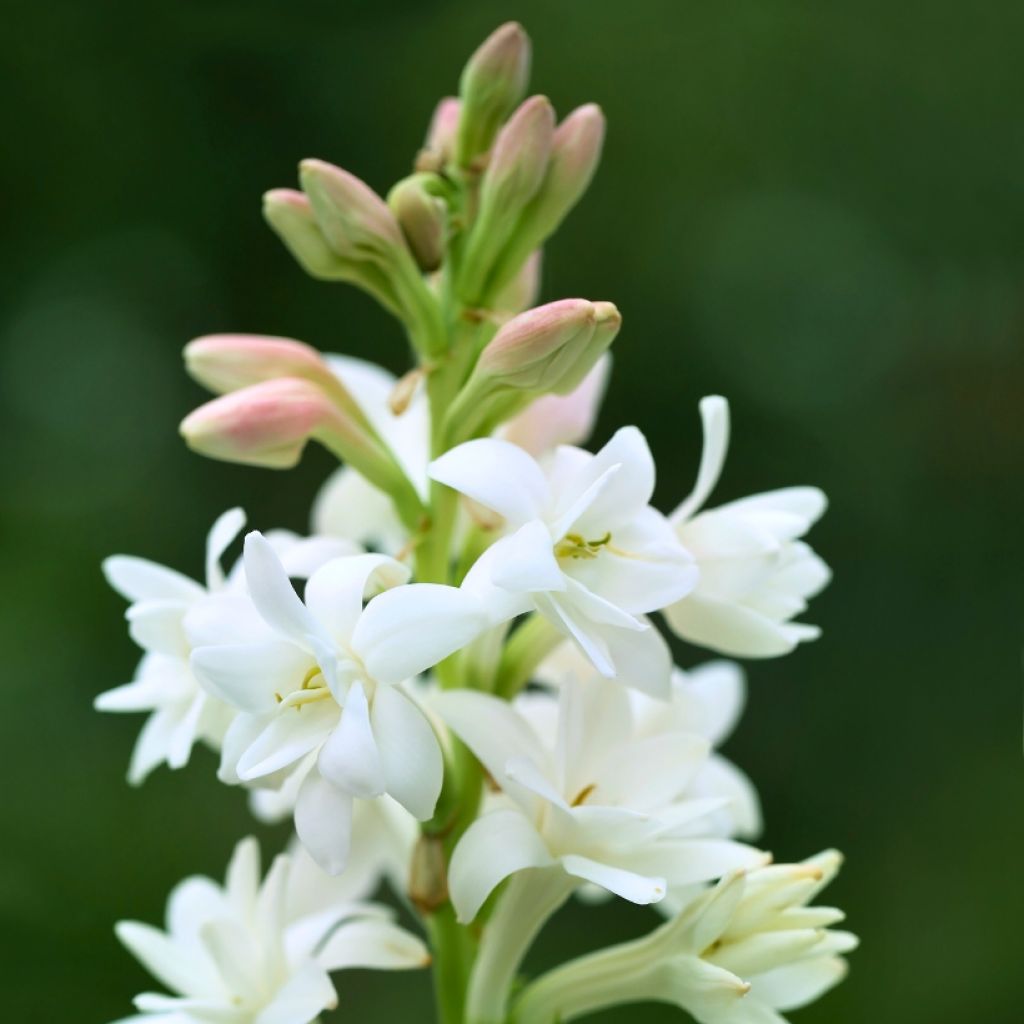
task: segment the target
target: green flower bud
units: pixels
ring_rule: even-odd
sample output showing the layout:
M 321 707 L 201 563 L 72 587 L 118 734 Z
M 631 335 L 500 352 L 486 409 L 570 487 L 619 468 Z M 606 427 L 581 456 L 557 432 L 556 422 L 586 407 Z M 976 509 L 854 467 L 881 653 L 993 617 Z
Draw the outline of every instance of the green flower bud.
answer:
M 393 187 L 388 196 L 388 204 L 396 217 L 408 244 L 421 270 L 430 273 L 439 267 L 443 259 L 446 212 L 445 203 L 436 195 L 444 187 L 441 179 L 435 174 L 421 172 L 402 180 Z

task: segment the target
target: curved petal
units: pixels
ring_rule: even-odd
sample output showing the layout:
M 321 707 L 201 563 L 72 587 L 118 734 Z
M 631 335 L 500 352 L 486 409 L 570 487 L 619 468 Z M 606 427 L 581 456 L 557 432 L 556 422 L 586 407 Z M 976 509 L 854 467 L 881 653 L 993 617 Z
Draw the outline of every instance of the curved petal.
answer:
M 473 595 L 480 603 L 489 625 L 498 625 L 530 610 L 534 606 L 528 593 L 515 593 L 498 586 L 493 580 L 493 571 L 504 559 L 511 537 L 506 537 L 497 541 L 484 551 L 470 569 L 463 581 L 460 589 Z
M 775 1009 L 787 1012 L 799 1009 L 815 1000 L 844 979 L 848 970 L 846 962 L 838 957 L 815 957 L 810 959 L 783 966 L 761 974 L 754 981 L 752 995 Z
M 162 600 L 148 600 L 138 602 L 130 606 L 126 614 L 129 625 L 129 635 L 137 645 L 147 651 L 179 658 L 188 658 L 189 646 L 183 626 L 183 617 L 187 606 L 178 601 Z
M 787 627 L 741 605 L 720 601 L 695 593 L 664 610 L 665 617 L 674 632 L 683 639 L 723 654 L 740 657 L 775 657 L 791 652 L 801 637 L 793 635 Z
M 671 692 L 672 656 L 670 648 L 658 629 L 644 619 L 649 627 L 643 631 L 637 631 L 607 627 L 602 635 L 615 669 L 614 678 L 621 684 L 660 699 L 667 699 Z
M 665 879 L 657 877 L 646 877 L 627 870 L 600 863 L 589 858 L 570 854 L 560 858 L 561 864 L 569 874 L 597 885 L 633 903 L 644 905 L 660 901 L 666 895 L 667 889 Z
M 580 478 L 573 482 L 573 489 L 583 490 L 614 466 L 619 468 L 581 516 L 574 523 L 576 530 L 585 536 L 596 535 L 621 523 L 627 523 L 649 504 L 655 485 L 655 466 L 647 441 L 636 426 L 627 426 L 619 429 L 589 463 Z
M 336 787 L 354 796 L 372 798 L 380 795 L 386 790 L 381 756 L 370 718 L 368 701 L 362 685 L 356 682 L 349 690 L 339 722 L 325 742 L 318 759 L 319 772 Z
M 252 1024 L 311 1024 L 324 1009 L 331 1009 L 337 1005 L 337 994 L 327 972 L 317 964 L 309 962 L 298 969 L 276 993 L 272 1001 L 255 1016 Z
M 728 448 L 730 425 L 728 404 L 725 398 L 718 396 L 707 396 L 701 400 L 699 407 L 703 425 L 703 451 L 695 485 L 689 496 L 680 504 L 670 517 L 674 525 L 686 521 L 704 504 L 719 479 Z
M 220 990 L 220 983 L 210 963 L 194 946 L 176 942 L 160 930 L 139 922 L 121 920 L 115 927 L 115 933 L 121 942 L 152 975 L 170 990 L 186 995 L 212 994 Z
M 377 742 L 386 791 L 420 821 L 427 820 L 434 812 L 443 781 L 443 761 L 437 737 L 423 713 L 410 697 L 395 687 L 382 686 L 376 692 L 371 713 L 373 732 Z
M 102 564 L 102 570 L 110 586 L 129 601 L 172 600 L 188 603 L 202 597 L 205 591 L 198 583 L 181 573 L 148 560 L 133 556 L 115 555 L 105 559 Z
M 384 683 L 398 683 L 419 674 L 470 642 L 486 627 L 487 619 L 476 597 L 461 589 L 435 584 L 409 584 L 385 592 L 374 598 L 364 610 L 352 633 L 351 644 L 373 678 Z
M 215 696 L 244 712 L 261 713 L 275 710 L 280 700 L 301 686 L 303 678 L 313 663 L 310 654 L 290 642 L 281 640 L 252 645 L 230 645 L 201 647 L 193 651 L 190 661 L 193 671 L 205 688 Z
M 694 703 L 695 720 L 692 726 L 695 730 L 706 736 L 714 746 L 720 745 L 732 732 L 742 713 L 746 700 L 746 683 L 744 670 L 738 663 L 722 660 L 714 660 L 697 666 L 686 672 L 679 671 L 673 678 L 674 699 Z
M 491 578 L 494 584 L 503 589 L 514 593 L 544 591 L 565 591 L 567 582 L 555 556 L 551 536 L 545 524 L 539 520 L 534 520 L 524 525 L 513 534 L 499 542 L 498 549 L 491 561 Z
M 299 790 L 294 817 L 296 831 L 300 841 L 318 865 L 330 875 L 339 875 L 346 865 L 351 841 L 353 798 L 329 783 L 314 768 L 307 776 Z
M 237 772 L 242 781 L 251 781 L 271 774 L 297 761 L 324 742 L 331 734 L 337 720 L 338 710 L 333 701 L 322 700 L 302 707 L 287 708 L 272 716 L 269 723 L 239 758 Z
M 377 554 L 360 554 L 331 560 L 316 571 L 309 579 L 305 589 L 306 606 L 315 618 L 338 640 L 348 642 L 363 610 L 363 600 L 381 591 L 407 582 L 410 576 L 410 569 L 389 556 Z
M 225 579 L 220 560 L 226 550 L 245 526 L 246 518 L 244 511 L 239 507 L 235 507 L 222 514 L 214 523 L 207 537 L 205 564 L 205 570 L 207 586 L 210 590 L 216 590 L 223 586 Z
M 316 956 L 317 962 L 328 971 L 351 968 L 366 968 L 387 970 L 420 968 L 429 965 L 431 956 L 421 939 L 388 920 L 368 918 L 345 923 L 336 929 Z
M 480 438 L 463 443 L 433 461 L 428 469 L 431 478 L 467 496 L 504 517 L 514 528 L 533 519 L 542 518 L 550 498 L 547 482 L 537 462 L 522 449 L 507 441 L 488 438 Z
M 250 595 L 257 609 L 266 622 L 279 632 L 301 646 L 308 646 L 307 635 L 316 635 L 321 632 L 312 616 L 297 596 L 287 575 L 271 544 L 259 533 L 254 531 L 245 536 L 244 559 L 246 580 Z
M 549 866 L 553 860 L 536 829 L 520 811 L 510 809 L 491 812 L 477 819 L 460 839 L 452 855 L 449 870 L 449 886 L 451 898 L 460 922 L 467 923 L 473 919 L 486 899 L 498 884 L 510 875 L 527 868 Z
M 359 544 L 387 553 L 397 553 L 408 540 L 408 532 L 403 526 L 388 495 L 371 484 L 359 473 L 348 466 L 342 466 L 329 477 L 315 498 L 312 511 L 312 523 L 315 533 L 348 538 Z

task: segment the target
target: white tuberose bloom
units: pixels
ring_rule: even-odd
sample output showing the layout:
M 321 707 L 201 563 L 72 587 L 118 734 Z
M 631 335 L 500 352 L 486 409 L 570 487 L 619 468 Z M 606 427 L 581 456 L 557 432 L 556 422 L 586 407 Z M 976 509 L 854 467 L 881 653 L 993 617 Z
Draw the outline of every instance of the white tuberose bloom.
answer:
M 493 696 L 471 691 L 446 691 L 435 696 L 432 705 L 487 769 L 506 799 L 474 822 L 460 840 L 452 856 L 449 875 L 451 898 L 461 921 L 471 920 L 492 890 L 507 876 L 528 868 L 559 867 L 581 884 L 588 881 L 635 903 L 646 904 L 663 899 L 669 886 L 683 886 L 716 878 L 733 869 L 763 863 L 765 855 L 751 847 L 711 835 L 703 821 L 724 803 L 717 799 L 686 799 L 685 790 L 708 756 L 707 740 L 687 732 L 671 732 L 636 740 L 627 691 L 600 679 L 582 683 L 569 679 L 562 685 L 555 748 L 550 750 L 518 710 Z
M 249 837 L 238 844 L 228 868 L 224 887 L 199 875 L 182 881 L 171 893 L 167 907 L 166 932 L 139 922 L 121 921 L 115 929 L 120 940 L 173 995 L 145 993 L 134 999 L 139 1014 L 120 1024 L 307 1024 L 337 1004 L 337 995 L 328 972 L 348 968 L 406 969 L 426 966 L 430 958 L 421 940 L 394 924 L 386 907 L 335 900 L 327 878 L 309 860 L 278 856 L 261 885 L 257 842 Z
M 574 640 L 601 674 L 654 693 L 667 694 L 671 663 L 667 645 L 642 615 L 663 608 L 691 592 L 698 574 L 689 554 L 675 537 L 667 520 L 649 505 L 655 482 L 655 466 L 643 435 L 634 426 L 620 429 L 596 455 L 571 446 L 558 447 L 544 467 L 511 442 L 485 438 L 466 442 L 432 462 L 429 475 L 502 516 L 513 532 L 492 545 L 470 570 L 463 585 L 481 596 L 495 623 L 533 609 Z
M 294 819 L 299 837 L 322 867 L 334 873 L 343 869 L 349 846 L 353 797 L 368 799 L 388 793 L 421 821 L 432 815 L 442 782 L 442 759 L 436 735 L 417 704 L 397 684 L 427 669 L 471 640 L 485 624 L 476 599 L 459 589 L 433 584 L 405 584 L 410 572 L 404 565 L 384 555 L 356 555 L 332 560 L 310 576 L 302 604 L 267 540 L 253 532 L 245 542 L 245 571 L 252 602 L 272 632 L 261 642 L 199 647 L 192 655 L 193 667 L 206 686 L 240 711 L 225 737 L 222 776 L 252 783 L 261 780 L 273 787 L 280 784 L 281 773 L 316 751 L 316 761 L 299 788 Z M 386 588 L 376 596 L 363 608 L 365 595 Z
M 834 878 L 842 859 L 836 851 L 827 851 L 800 864 L 762 867 L 747 874 L 738 871 L 692 899 L 679 915 L 644 938 L 594 953 L 550 972 L 527 989 L 516 1008 L 515 1019 L 523 1024 L 549 1024 L 573 1019 L 611 1006 L 659 1000 L 684 1009 L 700 1024 L 787 1024 L 782 1014 L 812 1002 L 844 977 L 847 967 L 841 955 L 855 948 L 858 940 L 851 933 L 829 929 L 845 915 L 833 908 L 806 905 Z
M 699 403 L 704 429 L 703 454 L 694 490 L 670 517 L 679 538 L 695 558 L 700 569 L 699 583 L 691 593 L 664 611 L 672 630 L 688 641 L 732 656 L 767 657 L 789 653 L 799 642 L 814 639 L 821 633 L 817 627 L 789 621 L 806 609 L 808 599 L 823 589 L 831 577 L 828 567 L 801 538 L 826 509 L 826 496 L 815 487 L 792 487 L 756 495 L 701 512 L 720 475 L 728 446 L 729 412 L 726 399 L 711 395 Z

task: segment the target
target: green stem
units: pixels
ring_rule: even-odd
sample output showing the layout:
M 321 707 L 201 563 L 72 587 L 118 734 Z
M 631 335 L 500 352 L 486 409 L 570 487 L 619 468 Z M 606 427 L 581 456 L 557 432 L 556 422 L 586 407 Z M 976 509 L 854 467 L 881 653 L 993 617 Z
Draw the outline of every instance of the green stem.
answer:
M 433 973 L 436 1004 L 439 1024 L 464 1024 L 465 1002 L 469 972 L 473 957 L 472 939 L 468 931 L 457 923 L 451 903 L 446 904 L 425 919 L 433 957 Z
M 524 870 L 513 875 L 499 899 L 492 915 L 485 928 L 470 979 L 466 1005 L 466 1024 L 503 1024 L 506 1019 L 510 990 L 525 956 L 536 936 L 554 912 L 562 906 L 574 888 L 574 881 L 559 867 Z
M 503 654 L 497 675 L 494 690 L 496 695 L 507 700 L 512 700 L 529 681 L 540 664 L 566 638 L 539 614 L 534 614 L 513 632 Z

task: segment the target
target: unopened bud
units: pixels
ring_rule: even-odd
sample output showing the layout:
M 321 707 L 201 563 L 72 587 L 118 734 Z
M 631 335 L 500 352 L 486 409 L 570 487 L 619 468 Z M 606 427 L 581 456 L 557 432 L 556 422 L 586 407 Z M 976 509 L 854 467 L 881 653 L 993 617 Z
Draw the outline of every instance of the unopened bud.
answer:
M 315 278 L 329 280 L 342 280 L 347 278 L 343 263 L 328 243 L 316 222 L 308 199 L 303 193 L 289 189 L 274 189 L 264 195 L 263 211 L 265 219 L 306 272 Z
M 416 170 L 438 172 L 442 170 L 453 160 L 456 138 L 461 110 L 461 101 L 454 97 L 445 97 L 438 104 L 434 111 L 423 148 L 418 155 L 416 161 Z
M 370 187 L 350 173 L 323 161 L 308 158 L 300 163 L 300 178 L 303 189 L 309 198 L 316 221 L 330 246 L 341 258 L 348 260 L 364 260 L 389 265 L 395 251 L 404 249 L 404 241 L 398 224 L 386 203 Z
M 188 343 L 183 350 L 186 368 L 191 377 L 213 392 L 223 394 L 280 377 L 296 377 L 313 381 L 326 389 L 338 381 L 321 356 L 314 348 L 301 342 L 285 338 L 238 334 L 224 334 L 200 337 Z
M 521 213 L 514 232 L 488 283 L 488 291 L 492 293 L 503 288 L 518 271 L 530 253 L 539 248 L 555 231 L 586 191 L 599 163 L 605 131 L 605 118 L 597 104 L 588 104 L 578 108 L 562 121 L 554 131 L 551 154 L 543 181 L 531 201 Z
M 493 307 L 496 311 L 514 314 L 530 308 L 535 304 L 540 291 L 542 263 L 542 251 L 536 249 L 524 262 L 517 273 L 494 298 Z
M 438 175 L 421 172 L 400 181 L 392 189 L 388 196 L 388 204 L 395 215 L 412 252 L 420 268 L 426 272 L 432 272 L 440 266 L 443 256 L 446 206 L 436 193 L 444 187 Z
M 586 350 L 581 357 L 566 365 L 565 372 L 557 384 L 549 389 L 554 393 L 560 395 L 568 395 L 581 385 L 602 355 L 608 350 L 621 328 L 622 317 L 615 305 L 609 302 L 602 301 L 593 303 L 594 331 Z
M 476 303 L 494 265 L 513 234 L 523 210 L 534 196 L 544 179 L 551 152 L 555 120 L 554 110 L 546 97 L 536 96 L 524 102 L 500 132 L 481 184 L 479 207 L 468 241 L 460 289 L 463 299 L 472 304 Z
M 584 299 L 565 299 L 530 310 L 515 317 L 502 327 L 482 352 L 473 375 L 515 390 L 551 391 L 587 351 L 595 331 L 595 305 Z
M 524 94 L 529 76 L 531 53 L 529 38 L 518 23 L 508 22 L 499 27 L 485 40 L 468 61 L 460 79 L 461 113 L 458 126 L 455 157 L 460 166 L 468 167 L 476 157 L 489 149 L 500 126 Z
M 308 440 L 313 437 L 354 434 L 354 426 L 320 388 L 308 381 L 295 378 L 281 378 L 253 385 L 215 399 L 198 408 L 181 423 L 180 432 L 191 449 L 215 459 L 270 468 L 289 468 L 297 464 Z

